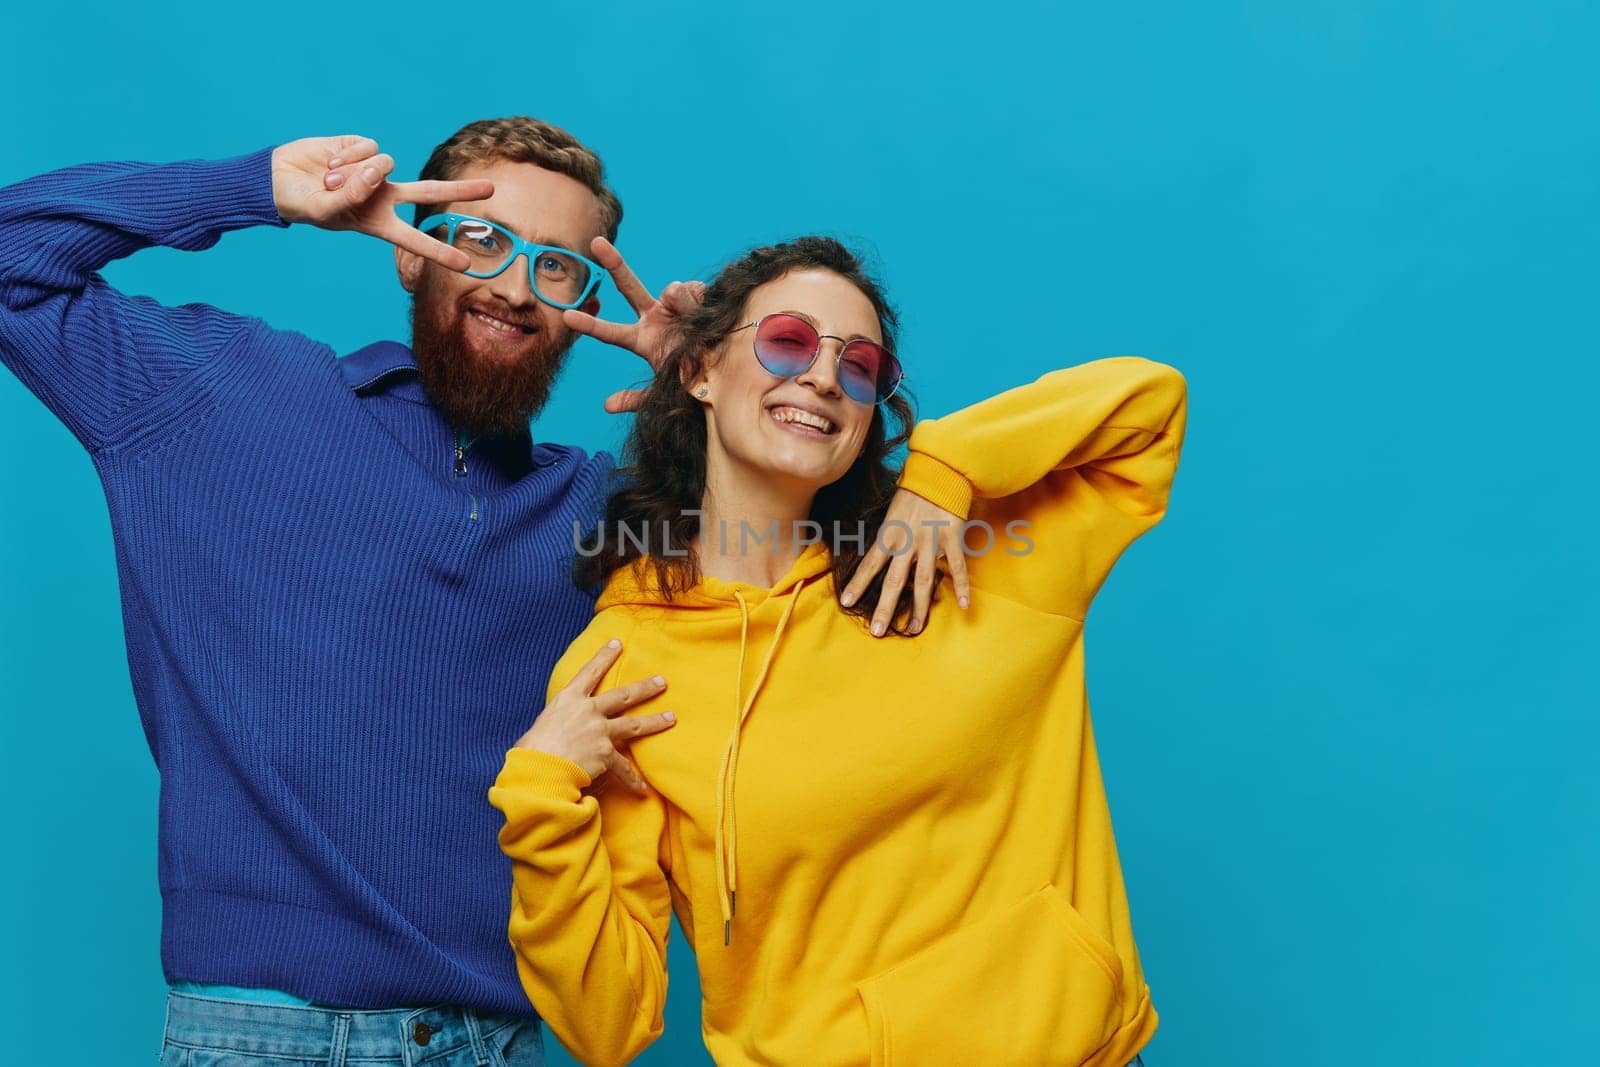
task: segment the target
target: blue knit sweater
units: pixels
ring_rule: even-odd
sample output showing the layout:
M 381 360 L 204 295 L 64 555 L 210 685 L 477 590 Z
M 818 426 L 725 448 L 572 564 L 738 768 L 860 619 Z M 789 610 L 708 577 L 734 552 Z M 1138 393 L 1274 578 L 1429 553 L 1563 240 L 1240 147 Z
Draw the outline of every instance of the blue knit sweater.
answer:
M 367 1008 L 443 1001 L 530 1015 L 506 938 L 510 869 L 495 840 L 501 820 L 485 799 L 506 751 L 541 708 L 550 667 L 590 618 L 593 601 L 570 580 L 573 520 L 590 521 L 599 505 L 611 458 L 516 437 L 475 443 L 462 472 L 453 431 L 424 397 L 408 349 L 379 343 L 343 359 L 315 341 L 203 305 L 170 308 L 112 290 L 96 271 L 149 244 L 203 250 L 232 228 L 282 224 L 271 199 L 270 151 L 224 162 L 77 166 L 0 190 L 0 358 L 89 449 L 110 505 L 134 695 L 161 775 L 159 869 L 163 901 L 162 957 L 167 978 L 279 989 L 317 1000 Z

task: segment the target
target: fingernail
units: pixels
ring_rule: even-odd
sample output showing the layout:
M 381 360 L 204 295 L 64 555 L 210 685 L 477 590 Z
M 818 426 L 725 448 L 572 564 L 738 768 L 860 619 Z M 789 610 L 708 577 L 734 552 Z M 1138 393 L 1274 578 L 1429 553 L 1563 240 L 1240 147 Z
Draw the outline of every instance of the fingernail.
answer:
M 362 176 L 364 180 L 371 184 L 376 184 L 380 181 L 380 176 L 375 168 L 369 167 L 362 170 Z
M 872 633 L 876 636 L 882 636 L 885 628 L 883 623 L 879 622 L 874 622 L 872 626 Z
M 330 159 L 327 165 L 330 170 L 336 169 L 344 163 L 342 157 L 335 157 Z
M 340 187 L 344 184 L 345 178 L 342 174 L 333 174 L 328 177 L 326 184 L 329 189 L 336 189 Z
M 961 608 L 966 609 L 969 605 L 969 598 L 964 596 L 959 598 L 958 602 Z
M 675 722 L 676 718 L 675 713 L 669 711 L 663 713 L 664 720 L 668 722 Z
M 855 596 L 851 593 L 845 593 L 841 598 L 841 604 L 847 607 L 852 605 L 855 601 Z
M 657 675 L 652 678 L 652 681 L 658 686 L 665 686 L 666 680 L 663 676 Z
M 611 649 L 617 649 L 621 647 L 620 639 L 614 638 L 607 642 L 607 647 Z

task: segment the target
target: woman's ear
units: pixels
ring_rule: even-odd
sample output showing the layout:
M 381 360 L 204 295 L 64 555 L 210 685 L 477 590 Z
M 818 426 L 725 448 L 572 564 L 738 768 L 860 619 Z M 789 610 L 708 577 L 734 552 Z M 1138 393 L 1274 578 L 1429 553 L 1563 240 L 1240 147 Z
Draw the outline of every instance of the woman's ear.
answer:
M 681 365 L 679 375 L 683 387 L 691 396 L 700 401 L 706 401 L 710 398 L 712 390 L 710 363 L 711 352 L 702 351 L 696 365 L 692 365 L 687 362 Z

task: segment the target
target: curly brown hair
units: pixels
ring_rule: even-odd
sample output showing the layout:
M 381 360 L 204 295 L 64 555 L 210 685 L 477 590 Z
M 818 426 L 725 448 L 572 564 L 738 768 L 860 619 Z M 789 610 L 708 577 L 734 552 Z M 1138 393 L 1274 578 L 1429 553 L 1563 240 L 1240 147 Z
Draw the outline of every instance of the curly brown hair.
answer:
M 589 590 L 601 585 L 617 568 L 651 559 L 661 593 L 669 600 L 702 578 L 692 546 L 701 533 L 698 515 L 706 485 L 707 435 L 704 408 L 683 386 L 698 376 L 711 352 L 742 322 L 749 296 L 756 288 L 797 269 L 826 269 L 852 283 L 869 299 L 877 315 L 885 347 L 893 350 L 899 322 L 883 291 L 851 250 L 831 237 L 809 236 L 755 249 L 723 268 L 710 284 L 698 309 L 682 323 L 670 352 L 647 389 L 624 447 L 617 482 L 608 497 L 602 526 L 581 544 L 575 568 L 576 583 Z M 904 388 L 875 408 L 862 451 L 842 478 L 818 490 L 808 517 L 825 531 L 845 526 L 864 533 L 863 539 L 835 539 L 831 569 L 835 589 L 843 589 L 860 565 L 865 546 L 874 544 L 899 476 L 887 459 L 907 439 L 916 414 Z M 880 572 L 860 599 L 847 611 L 866 620 L 876 608 L 885 572 Z M 607 530 L 664 531 L 664 541 L 653 554 L 627 536 L 605 537 Z M 905 635 L 913 594 L 903 589 L 890 630 Z
M 606 238 L 615 242 L 623 215 L 622 203 L 605 181 L 604 166 L 598 155 L 560 127 L 525 115 L 505 118 L 478 120 L 463 127 L 434 149 L 419 175 L 419 180 L 453 180 L 474 164 L 500 160 L 530 163 L 575 179 L 597 196 L 601 209 Z M 414 223 L 437 209 L 436 205 L 417 204 Z

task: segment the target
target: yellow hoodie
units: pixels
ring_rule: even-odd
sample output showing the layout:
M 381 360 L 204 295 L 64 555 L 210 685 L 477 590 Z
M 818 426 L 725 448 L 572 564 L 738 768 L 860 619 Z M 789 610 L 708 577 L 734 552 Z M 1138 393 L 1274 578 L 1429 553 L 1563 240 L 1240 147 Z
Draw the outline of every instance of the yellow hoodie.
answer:
M 826 548 L 811 545 L 772 590 L 709 578 L 665 605 L 648 573 L 623 567 L 606 586 L 592 623 L 555 668 L 549 692 L 561 689 L 608 638 L 620 637 L 624 650 L 600 689 L 661 672 L 669 687 L 637 712 L 675 711 L 677 726 L 633 745 L 632 756 L 653 788 L 646 797 L 590 780 L 575 764 L 540 752 L 513 749 L 489 797 L 507 819 L 499 841 L 514 863 L 510 938 L 528 997 L 564 1044 L 586 1064 L 624 1064 L 662 1032 L 669 908 L 676 913 L 696 953 L 703 992 L 703 1038 L 717 1064 L 804 1067 L 1126 1065 L 1157 1027 L 1136 949 L 1085 699 L 1082 624 L 1093 596 L 1124 549 L 1163 516 L 1184 430 L 1185 386 L 1176 370 L 1131 356 L 1072 367 L 915 429 L 901 485 L 949 510 L 988 522 L 996 537 L 991 552 L 969 558 L 972 606 L 959 611 L 948 583 L 922 636 L 878 639 L 837 607 Z M 968 536 L 973 552 L 986 540 L 976 527 Z

